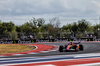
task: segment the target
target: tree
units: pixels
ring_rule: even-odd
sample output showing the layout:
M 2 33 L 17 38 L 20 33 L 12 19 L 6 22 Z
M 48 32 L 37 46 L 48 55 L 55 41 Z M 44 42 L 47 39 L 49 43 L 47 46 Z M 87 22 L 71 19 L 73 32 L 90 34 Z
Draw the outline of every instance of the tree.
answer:
M 10 31 L 14 30 L 15 24 L 14 23 L 10 21 L 10 22 L 7 23 L 5 22 L 2 23 L 3 28 L 4 32 L 6 29 L 8 32 L 12 32 Z
M 51 24 L 47 24 L 48 28 L 48 32 L 51 34 L 52 33 L 54 33 L 54 26 Z
M 100 31 L 100 24 L 96 24 L 98 25 L 93 26 L 93 31 L 95 36 L 98 36 Z
M 93 26 L 93 30 L 94 32 L 98 31 L 99 27 L 100 29 L 100 24 L 96 24 L 98 25 Z
M 11 32 L 11 40 L 18 40 L 18 36 L 16 31 L 15 30 Z
M 3 27 L 0 19 L 0 35 L 3 34 Z
M 33 17 L 34 18 L 29 21 L 31 25 L 37 27 L 37 26 L 40 27 L 45 23 L 45 20 L 43 18 L 39 18 L 37 19 Z
M 47 32 L 48 30 L 48 25 L 46 24 L 44 25 L 42 25 L 40 29 L 41 29 L 41 32 Z
M 62 32 L 64 32 L 71 31 L 69 30 L 67 25 L 64 25 L 61 29 Z
M 33 19 L 32 19 L 28 22 L 32 23 L 33 26 L 37 27 L 37 21 L 33 16 Z
M 71 29 L 73 32 L 77 32 L 78 30 L 78 26 L 76 22 L 75 21 L 72 25 Z
M 83 32 L 84 32 L 88 29 L 89 25 L 89 22 L 84 19 L 80 20 L 78 22 L 78 31 Z
M 72 30 L 72 26 L 73 25 L 69 24 L 66 26 L 69 28 L 67 29 L 71 31 Z
M 16 31 L 19 32 L 23 32 L 22 27 L 20 26 L 16 26 Z
M 14 23 L 10 21 L 11 22 L 0 22 L 0 33 L 2 36 L 3 37 L 8 38 L 8 35 L 9 37 L 11 33 L 14 29 L 15 31 L 15 24 Z
M 29 34 L 33 32 L 33 26 L 31 26 L 31 24 L 27 22 L 21 26 L 22 31 L 26 33 L 27 34 Z
M 59 28 L 60 26 L 60 21 L 58 17 L 54 17 L 56 18 L 49 19 L 50 25 L 51 23 L 54 27 Z
M 38 27 L 42 27 L 40 26 L 44 25 L 45 21 L 43 18 L 38 18 L 37 21 L 38 24 L 37 25 Z

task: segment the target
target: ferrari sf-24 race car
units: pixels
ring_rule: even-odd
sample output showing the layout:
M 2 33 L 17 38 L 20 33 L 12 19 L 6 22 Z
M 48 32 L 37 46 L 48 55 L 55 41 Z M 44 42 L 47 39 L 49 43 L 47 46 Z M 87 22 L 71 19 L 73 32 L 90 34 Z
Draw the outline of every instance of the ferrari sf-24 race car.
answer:
M 80 42 L 71 42 L 66 45 L 61 45 L 59 46 L 59 50 L 60 52 L 67 51 L 80 51 L 78 50 L 83 51 L 84 49 L 83 43 L 82 45 Z

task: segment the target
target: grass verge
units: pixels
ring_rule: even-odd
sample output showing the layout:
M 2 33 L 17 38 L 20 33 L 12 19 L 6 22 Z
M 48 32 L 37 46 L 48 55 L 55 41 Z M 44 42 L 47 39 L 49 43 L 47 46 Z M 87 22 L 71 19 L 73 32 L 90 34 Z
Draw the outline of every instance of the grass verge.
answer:
M 20 44 L 0 44 L 0 55 L 5 54 L 13 53 L 17 53 L 29 51 L 35 49 L 35 47 L 33 46 Z

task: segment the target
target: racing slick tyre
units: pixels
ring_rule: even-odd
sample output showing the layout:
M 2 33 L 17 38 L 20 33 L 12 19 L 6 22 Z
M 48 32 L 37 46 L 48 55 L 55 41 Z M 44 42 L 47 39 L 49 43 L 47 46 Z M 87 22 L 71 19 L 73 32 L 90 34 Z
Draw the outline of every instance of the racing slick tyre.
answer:
M 63 46 L 62 44 L 59 48 L 59 51 L 62 52 L 63 52 L 64 47 Z
M 84 50 L 83 47 L 82 43 L 80 46 L 79 44 L 79 50 L 82 51 Z

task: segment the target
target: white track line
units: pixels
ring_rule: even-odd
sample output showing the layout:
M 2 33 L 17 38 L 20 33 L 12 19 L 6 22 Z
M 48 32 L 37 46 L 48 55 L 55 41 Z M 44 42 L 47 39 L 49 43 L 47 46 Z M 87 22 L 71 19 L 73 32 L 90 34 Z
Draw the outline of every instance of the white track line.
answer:
M 88 64 L 84 64 L 72 65 L 69 66 L 97 66 L 95 65 L 100 66 L 100 63 L 90 63 Z

